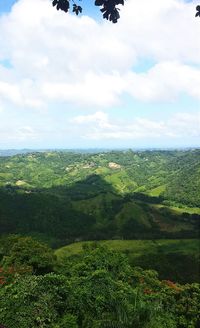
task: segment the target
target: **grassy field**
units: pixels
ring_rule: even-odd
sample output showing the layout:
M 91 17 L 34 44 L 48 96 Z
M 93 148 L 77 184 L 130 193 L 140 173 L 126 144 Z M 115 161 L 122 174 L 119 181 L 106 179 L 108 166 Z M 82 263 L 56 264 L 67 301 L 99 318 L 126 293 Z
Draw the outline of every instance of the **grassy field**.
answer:
M 161 252 L 161 251 L 165 254 L 169 253 L 194 254 L 198 254 L 200 245 L 199 244 L 199 240 L 195 239 L 190 239 L 178 240 L 176 239 L 172 240 L 168 240 L 112 240 L 100 241 L 97 243 L 104 245 L 113 250 L 131 253 L 135 256 L 139 256 L 148 253 L 152 253 Z M 87 242 L 77 242 L 66 246 L 59 249 L 54 252 L 58 258 L 68 257 L 79 254 L 83 251 L 83 245 L 86 244 L 92 243 L 92 240 Z

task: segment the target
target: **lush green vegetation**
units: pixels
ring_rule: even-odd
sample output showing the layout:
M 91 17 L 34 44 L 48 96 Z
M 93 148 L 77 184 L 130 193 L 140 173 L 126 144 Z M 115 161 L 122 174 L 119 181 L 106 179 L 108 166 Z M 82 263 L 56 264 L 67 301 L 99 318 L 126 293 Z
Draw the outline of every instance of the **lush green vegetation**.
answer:
M 161 279 L 168 279 L 183 283 L 199 282 L 200 277 L 199 274 L 199 240 L 195 239 L 187 240 L 188 239 L 176 240 L 169 240 L 164 239 L 160 240 L 107 240 L 96 242 L 96 245 L 102 245 L 107 247 L 111 250 L 118 251 L 124 253 L 132 266 L 138 265 L 145 269 L 153 269 L 157 271 Z M 93 245 L 94 242 L 77 242 L 58 249 L 55 253 L 59 261 L 62 261 L 63 259 L 68 260 L 73 257 L 82 254 L 85 246 L 89 245 Z
M 137 152 L 129 151 L 90 153 L 52 152 L 31 153 L 0 158 L 0 327 L 13 328 L 121 328 L 198 328 L 200 324 L 199 247 L 200 195 L 200 150 L 188 151 L 151 151 Z
M 46 328 L 104 328 L 132 327 L 139 328 L 198 328 L 200 320 L 200 306 L 199 302 L 200 292 L 200 285 L 196 283 L 182 285 L 168 280 L 159 280 L 156 271 L 142 269 L 129 264 L 128 259 L 124 254 L 111 250 L 104 245 L 96 245 L 95 243 L 85 244 L 81 253 L 75 256 L 61 257 L 57 260 L 50 248 L 29 237 L 12 236 L 2 238 L 1 245 L 0 310 L 0 324 L 7 328 Z
M 15 233 L 36 236 L 40 239 L 48 241 L 54 247 L 65 245 L 78 240 L 127 239 L 192 238 L 197 238 L 199 229 L 200 181 L 200 150 L 176 151 L 151 151 L 135 152 L 131 151 L 119 151 L 95 153 L 45 152 L 31 153 L 6 157 L 0 157 L 0 214 L 1 234 Z

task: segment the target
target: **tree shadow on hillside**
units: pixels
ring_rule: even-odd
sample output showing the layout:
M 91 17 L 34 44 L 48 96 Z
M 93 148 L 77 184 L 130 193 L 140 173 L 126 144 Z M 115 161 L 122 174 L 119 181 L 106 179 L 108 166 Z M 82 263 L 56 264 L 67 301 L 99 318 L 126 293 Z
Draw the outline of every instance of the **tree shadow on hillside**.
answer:
M 100 177 L 96 175 L 91 175 L 84 180 L 76 182 L 71 186 L 60 186 L 48 189 L 38 189 L 28 190 L 13 186 L 8 186 L 4 188 L 0 188 L 0 234 L 14 233 L 43 235 L 50 239 L 53 237 L 62 244 L 66 244 L 73 241 L 78 240 L 98 239 L 104 236 L 96 230 L 96 226 L 97 222 L 96 218 L 90 213 L 85 213 L 76 208 L 74 202 L 93 198 L 103 194 L 114 193 L 112 186 L 106 182 Z M 112 233 L 107 233 L 110 238 Z
M 0 189 L 0 234 L 17 233 L 28 235 L 35 235 L 40 238 L 50 241 L 52 246 L 56 247 L 62 245 L 68 244 L 75 241 L 84 240 L 115 239 L 119 238 L 130 239 L 174 238 L 187 237 L 194 237 L 195 234 L 193 229 L 189 229 L 175 234 L 167 231 L 162 231 L 154 219 L 155 214 L 162 218 L 161 219 L 165 220 L 165 215 L 161 214 L 159 210 L 152 210 L 150 204 L 157 199 L 145 198 L 137 194 L 131 194 L 124 197 L 116 193 L 112 185 L 105 181 L 99 175 L 93 174 L 84 179 L 77 182 L 70 186 L 58 186 L 48 189 L 36 189 L 30 190 L 9 186 Z M 130 213 L 124 216 L 120 214 L 126 205 L 127 208 L 131 202 L 137 204 L 141 214 Z M 144 218 L 149 221 L 149 225 L 144 224 Z M 119 221 L 120 215 L 124 219 Z

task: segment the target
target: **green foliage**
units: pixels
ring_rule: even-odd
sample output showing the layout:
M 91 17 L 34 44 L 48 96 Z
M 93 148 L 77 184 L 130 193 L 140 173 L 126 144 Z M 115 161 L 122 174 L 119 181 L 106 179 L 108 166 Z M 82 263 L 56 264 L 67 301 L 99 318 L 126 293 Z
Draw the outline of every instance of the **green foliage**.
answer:
M 15 281 L 15 282 L 0 289 L 0 322 L 10 328 L 25 328 L 29 327 L 34 328 L 39 327 L 43 328 L 48 327 L 60 317 L 64 312 L 66 303 L 68 298 L 69 288 L 66 278 L 59 275 L 49 274 L 44 276 L 19 276 Z
M 176 319 L 176 323 L 178 328 L 195 328 L 199 326 L 200 320 L 200 305 L 199 301 L 200 297 L 200 284 L 187 284 L 183 286 L 177 286 L 169 281 L 167 281 L 168 288 L 163 292 L 164 296 L 163 301 L 166 307 L 171 309 L 171 312 Z
M 131 266 L 140 266 L 144 269 L 153 269 L 157 271 L 161 279 L 168 279 L 182 283 L 186 283 L 199 282 L 199 240 L 168 240 L 164 239 L 162 240 L 115 240 L 99 241 L 98 243 L 90 242 L 77 242 L 58 249 L 55 253 L 57 255 L 59 262 L 65 261 L 69 263 L 72 259 L 76 260 L 83 254 L 83 250 L 94 247 L 98 245 L 102 245 L 107 247 L 111 250 L 123 252 L 127 257 Z
M 63 261 L 58 273 L 52 273 L 37 276 L 28 274 L 22 275 L 16 275 L 14 280 L 0 286 L 0 323 L 6 327 L 13 328 L 41 327 L 62 328 L 113 328 L 133 328 L 164 328 L 197 328 L 199 320 L 199 305 L 200 289 L 199 284 L 194 284 L 182 286 L 169 281 L 159 281 L 157 272 L 150 270 L 144 270 L 138 267 L 131 268 L 125 255 L 110 250 L 103 246 L 92 244 L 85 247 L 82 256 L 76 261 L 72 261 L 66 272 Z
M 77 321 L 77 317 L 75 315 L 69 314 L 67 314 L 62 317 L 63 318 L 59 321 L 60 322 L 51 328 L 78 328 Z
M 132 283 L 132 273 L 131 268 L 128 263 L 126 257 L 118 253 L 111 251 L 106 248 L 101 246 L 96 248 L 92 246 L 85 249 L 83 256 L 79 261 L 72 266 L 70 274 L 74 292 L 73 298 L 71 304 L 78 315 L 78 321 L 81 327 L 131 327 L 133 322 L 137 323 L 137 327 L 142 327 L 148 319 L 154 307 L 144 301 L 141 293 L 140 295 L 138 288 L 133 288 Z
M 53 266 L 55 262 L 55 256 L 50 248 L 46 245 L 39 242 L 35 240 L 30 237 L 24 237 L 12 236 L 7 238 L 7 244 L 4 240 L 4 246 L 3 250 L 4 254 L 2 261 L 2 266 L 7 267 L 12 267 L 16 268 L 25 267 L 30 268 L 34 273 L 39 274 L 43 274 L 49 272 L 53 270 Z M 12 247 L 8 248 L 9 244 Z
M 162 313 L 161 315 L 158 315 L 153 318 L 149 323 L 150 324 L 147 324 L 146 328 L 177 328 L 176 320 L 174 316 L 168 313 L 166 314 Z
M 0 261 L 2 260 L 4 256 L 7 256 L 10 252 L 13 246 L 18 242 L 21 237 L 20 235 L 14 235 L 14 234 L 12 235 L 4 236 L 0 237 Z

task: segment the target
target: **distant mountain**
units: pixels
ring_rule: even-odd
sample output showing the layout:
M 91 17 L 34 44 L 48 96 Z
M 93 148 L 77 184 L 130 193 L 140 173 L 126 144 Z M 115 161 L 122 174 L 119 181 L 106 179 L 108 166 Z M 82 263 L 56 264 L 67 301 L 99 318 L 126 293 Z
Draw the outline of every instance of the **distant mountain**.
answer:
M 83 148 L 71 149 L 50 149 L 46 148 L 48 149 L 0 149 L 0 157 L 3 156 L 12 156 L 16 155 L 32 153 L 43 152 L 71 152 L 76 153 L 93 154 L 97 154 L 103 152 L 104 152 L 108 153 L 113 151 L 112 149 L 102 148 L 87 148 L 81 149 Z M 187 148 L 174 148 L 176 149 L 168 148 L 135 148 L 131 149 L 121 148 L 113 150 L 115 151 L 127 151 L 129 150 L 138 152 L 153 151 L 173 151 L 171 150 L 178 151 L 188 151 L 197 150 L 200 148 L 194 148 L 191 147 Z
M 0 148 L 0 156 L 12 156 L 16 155 L 32 153 L 43 152 L 60 152 L 60 151 L 64 152 L 83 153 L 89 153 L 87 154 L 93 153 L 106 152 L 110 152 L 110 149 L 106 149 L 102 148 L 103 149 L 97 148 L 87 148 L 85 149 L 9 149 L 1 150 Z
M 0 156 L 13 156 L 18 154 L 22 154 L 30 152 L 30 150 L 22 149 L 19 150 L 15 149 L 7 149 L 5 150 L 0 150 Z

